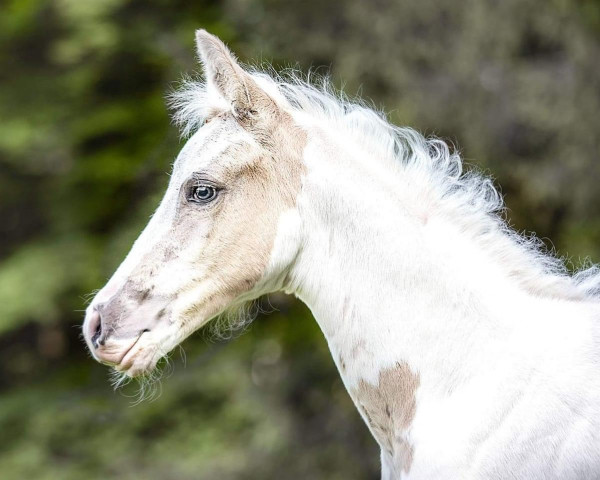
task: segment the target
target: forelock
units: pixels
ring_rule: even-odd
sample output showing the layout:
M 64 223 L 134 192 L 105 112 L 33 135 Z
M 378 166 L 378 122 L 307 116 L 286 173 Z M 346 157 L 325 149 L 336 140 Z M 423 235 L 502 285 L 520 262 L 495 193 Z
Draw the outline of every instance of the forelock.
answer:
M 174 123 L 180 130 L 182 137 L 186 138 L 191 136 L 194 133 L 204 124 L 205 120 L 216 112 L 229 110 L 232 108 L 227 103 L 210 84 L 201 78 L 200 80 L 195 80 L 190 77 L 184 77 L 179 84 L 177 88 L 170 92 L 167 98 L 168 104 L 170 108 L 173 112 L 172 117 Z

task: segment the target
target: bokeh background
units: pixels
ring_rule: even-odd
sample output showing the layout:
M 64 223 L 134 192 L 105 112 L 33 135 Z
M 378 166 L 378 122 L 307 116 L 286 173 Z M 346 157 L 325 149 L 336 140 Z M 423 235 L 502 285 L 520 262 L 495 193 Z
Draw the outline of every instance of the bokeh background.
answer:
M 308 310 L 292 298 L 275 295 L 270 300 L 278 312 L 259 316 L 247 333 L 230 341 L 213 342 L 200 332 L 185 343 L 187 366 L 176 351 L 173 372 L 162 380 L 162 394 L 156 400 L 131 407 L 135 386 L 114 393 L 109 384 L 106 368 L 90 360 L 78 335 L 87 293 L 103 285 L 146 223 L 167 184 L 167 173 L 182 143 L 169 118 L 163 97 L 183 75 L 197 70 L 192 33 L 201 26 L 222 37 L 243 60 L 331 72 L 334 81 L 351 95 L 359 93 L 385 109 L 395 122 L 446 138 L 459 148 L 468 162 L 492 173 L 502 188 L 515 229 L 534 231 L 575 268 L 587 257 L 600 262 L 600 3 L 593 0 L 285 0 L 5 0 L 0 5 L 0 476 L 4 479 L 373 479 L 378 478 L 378 451 L 339 380 L 325 342 Z

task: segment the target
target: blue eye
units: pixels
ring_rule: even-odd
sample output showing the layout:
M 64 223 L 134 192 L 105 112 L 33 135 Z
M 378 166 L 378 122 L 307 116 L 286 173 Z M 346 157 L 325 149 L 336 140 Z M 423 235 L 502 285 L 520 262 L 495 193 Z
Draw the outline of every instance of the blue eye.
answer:
M 192 191 L 191 200 L 197 203 L 207 203 L 215 199 L 218 192 L 216 188 L 212 186 L 208 185 L 196 185 Z

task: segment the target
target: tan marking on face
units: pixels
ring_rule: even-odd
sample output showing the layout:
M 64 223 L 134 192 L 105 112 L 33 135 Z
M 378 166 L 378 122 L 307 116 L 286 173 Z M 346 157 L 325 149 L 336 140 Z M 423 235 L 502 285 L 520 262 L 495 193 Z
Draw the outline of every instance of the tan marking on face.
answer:
M 298 127 L 287 113 L 279 111 L 275 117 L 261 123 L 260 130 L 253 131 L 261 146 L 259 153 L 235 167 L 228 174 L 229 180 L 226 194 L 219 211 L 215 213 L 211 229 L 197 263 L 205 265 L 206 274 L 196 279 L 195 286 L 203 284 L 205 292 L 195 305 L 188 307 L 183 316 L 191 319 L 198 316 L 206 318 L 216 315 L 229 306 L 235 299 L 252 290 L 263 277 L 270 259 L 276 236 L 279 217 L 286 210 L 295 206 L 304 171 L 302 156 L 307 140 L 305 131 Z M 244 157 L 244 151 L 235 154 Z
M 407 364 L 398 362 L 395 366 L 380 372 L 378 384 L 376 386 L 361 380 L 358 385 L 351 393 L 364 415 L 372 433 L 376 439 L 392 459 L 394 467 L 398 473 L 401 469 L 408 474 L 410 470 L 413 458 L 413 446 L 407 442 L 403 436 L 410 427 L 416 411 L 416 391 L 420 384 L 419 375 L 411 371 Z
M 146 328 L 150 329 L 167 317 L 170 324 L 179 324 L 182 339 L 228 308 L 249 299 L 244 294 L 250 293 L 264 276 L 271 257 L 281 213 L 294 206 L 300 189 L 304 168 L 302 157 L 306 142 L 306 133 L 295 124 L 291 116 L 284 112 L 278 112 L 276 118 L 261 118 L 260 126 L 245 125 L 259 141 L 259 145 L 233 145 L 222 154 L 233 160 L 219 175 L 219 180 L 226 188 L 218 204 L 203 211 L 184 203 L 173 227 L 141 260 L 122 289 L 122 293 L 112 306 L 114 320 L 131 317 L 131 324 L 113 328 L 113 335 L 131 334 Z M 127 308 L 130 298 L 137 309 L 160 294 L 154 290 L 155 272 L 159 274 L 164 267 L 176 262 L 182 262 L 181 272 L 195 272 L 190 278 L 183 277 L 180 289 L 176 292 L 170 292 L 152 315 L 141 324 L 136 316 L 127 314 L 133 308 Z M 205 232 L 201 248 L 192 256 L 185 252 L 189 245 L 193 248 L 198 229 L 198 223 L 208 222 L 211 227 Z M 262 292 L 253 292 L 249 297 L 257 296 Z M 181 303 L 170 303 L 181 298 Z

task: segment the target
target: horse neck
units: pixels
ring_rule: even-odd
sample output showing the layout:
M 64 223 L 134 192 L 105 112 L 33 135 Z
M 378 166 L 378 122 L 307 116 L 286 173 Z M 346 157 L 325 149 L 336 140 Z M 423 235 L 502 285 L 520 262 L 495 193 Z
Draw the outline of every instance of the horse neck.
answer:
M 334 359 L 349 390 L 364 381 L 377 385 L 383 372 L 395 365 L 406 365 L 436 389 L 451 390 L 453 386 L 493 359 L 497 361 L 499 353 L 519 326 L 517 308 L 523 313 L 532 308 L 528 296 L 509 281 L 498 264 L 457 226 L 448 218 L 433 211 L 427 200 L 426 187 L 420 192 L 400 174 L 390 174 L 389 166 L 345 148 L 342 142 L 332 147 L 316 142 L 304 153 L 308 169 L 299 206 L 306 233 L 303 249 L 292 270 L 293 291 L 310 307 L 328 342 Z

